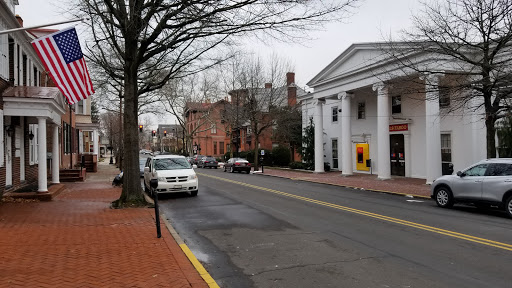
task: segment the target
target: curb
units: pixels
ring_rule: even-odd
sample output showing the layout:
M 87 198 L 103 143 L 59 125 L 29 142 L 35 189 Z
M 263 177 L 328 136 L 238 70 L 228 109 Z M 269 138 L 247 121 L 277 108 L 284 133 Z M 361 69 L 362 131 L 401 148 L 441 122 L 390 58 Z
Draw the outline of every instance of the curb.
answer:
M 269 177 L 273 177 L 298 181 L 310 182 L 313 183 L 329 185 L 334 186 L 354 189 L 357 190 L 361 190 L 365 191 L 382 193 L 399 196 L 402 196 L 414 198 L 431 199 L 430 196 L 427 196 L 412 194 L 403 193 L 390 191 L 374 189 L 369 189 L 358 187 L 346 185 L 317 181 L 300 179 L 296 178 L 292 178 L 281 176 L 275 175 L 271 175 L 259 173 L 254 174 L 256 175 L 260 175 Z
M 214 288 L 220 288 L 220 287 L 204 267 L 197 259 L 195 256 L 185 243 L 183 239 L 179 235 L 174 228 L 167 219 L 164 213 L 161 212 L 160 215 L 167 229 L 176 242 L 199 274 L 209 287 Z M 153 199 L 143 192 L 146 201 L 154 205 Z

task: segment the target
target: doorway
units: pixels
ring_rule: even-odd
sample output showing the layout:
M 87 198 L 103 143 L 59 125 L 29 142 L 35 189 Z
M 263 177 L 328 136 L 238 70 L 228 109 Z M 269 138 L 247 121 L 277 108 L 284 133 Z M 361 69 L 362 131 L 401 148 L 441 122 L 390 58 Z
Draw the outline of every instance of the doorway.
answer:
M 405 176 L 405 163 L 404 134 L 391 134 L 390 137 L 390 150 L 391 171 L 391 175 L 400 176 Z

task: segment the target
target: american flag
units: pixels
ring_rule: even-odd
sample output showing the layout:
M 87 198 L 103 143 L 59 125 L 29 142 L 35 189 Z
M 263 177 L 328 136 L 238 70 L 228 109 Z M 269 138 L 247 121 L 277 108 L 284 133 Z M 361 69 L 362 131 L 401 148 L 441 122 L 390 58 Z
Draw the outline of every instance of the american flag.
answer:
M 81 49 L 77 34 L 75 28 L 71 27 L 32 41 L 32 45 L 35 49 L 45 67 L 60 90 L 68 100 L 69 104 L 73 104 L 82 100 L 94 93 L 93 87 Z

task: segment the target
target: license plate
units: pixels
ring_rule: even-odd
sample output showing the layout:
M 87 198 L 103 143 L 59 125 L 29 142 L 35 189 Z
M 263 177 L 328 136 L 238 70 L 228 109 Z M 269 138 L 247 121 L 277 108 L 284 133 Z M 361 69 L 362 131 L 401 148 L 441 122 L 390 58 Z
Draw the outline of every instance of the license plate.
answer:
M 182 188 L 182 185 L 174 185 L 174 188 Z
M 240 166 L 245 166 L 246 164 L 245 163 L 241 163 Z

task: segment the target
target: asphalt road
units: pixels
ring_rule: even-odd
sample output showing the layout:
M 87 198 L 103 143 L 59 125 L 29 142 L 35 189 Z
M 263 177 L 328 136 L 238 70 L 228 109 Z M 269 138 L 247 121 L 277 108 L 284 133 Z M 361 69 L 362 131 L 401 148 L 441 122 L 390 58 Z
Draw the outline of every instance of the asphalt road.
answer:
M 195 169 L 199 176 L 200 188 L 198 197 L 190 197 L 185 194 L 164 195 L 160 208 L 195 255 L 221 287 L 512 287 L 512 220 L 500 211 L 478 209 L 466 206 L 457 206 L 452 210 L 438 208 L 433 201 L 278 178 L 268 176 L 224 173 L 219 169 Z

